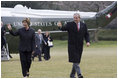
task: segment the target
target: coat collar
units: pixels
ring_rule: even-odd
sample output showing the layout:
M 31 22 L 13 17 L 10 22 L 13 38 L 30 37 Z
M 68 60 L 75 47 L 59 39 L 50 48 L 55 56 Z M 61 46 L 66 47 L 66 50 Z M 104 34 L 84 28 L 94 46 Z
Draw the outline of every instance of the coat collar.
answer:
M 75 27 L 76 31 L 77 29 L 77 25 L 73 20 L 73 23 Z M 81 30 L 83 26 L 81 20 L 80 23 L 80 30 Z
M 82 23 L 80 20 L 80 28 L 82 24 Z M 76 24 L 74 21 L 72 22 L 75 24 Z
M 23 27 L 24 31 L 28 31 L 32 28 L 30 26 L 28 30 L 26 30 L 25 27 Z

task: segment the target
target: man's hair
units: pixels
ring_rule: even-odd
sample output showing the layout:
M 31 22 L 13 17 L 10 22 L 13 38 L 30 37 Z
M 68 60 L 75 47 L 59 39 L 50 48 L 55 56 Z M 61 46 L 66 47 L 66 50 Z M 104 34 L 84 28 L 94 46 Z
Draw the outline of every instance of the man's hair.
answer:
M 39 31 L 42 32 L 42 30 L 40 29 L 38 29 L 38 33 Z
M 80 14 L 78 13 L 74 13 L 73 17 L 74 16 L 78 16 L 80 19 Z

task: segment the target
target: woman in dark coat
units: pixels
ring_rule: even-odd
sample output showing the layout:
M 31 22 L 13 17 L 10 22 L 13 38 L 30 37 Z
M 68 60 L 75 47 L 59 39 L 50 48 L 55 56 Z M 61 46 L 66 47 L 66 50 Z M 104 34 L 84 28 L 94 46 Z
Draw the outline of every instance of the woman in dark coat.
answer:
M 44 47 L 43 45 L 44 53 L 44 58 L 45 60 L 49 60 L 50 58 L 50 46 L 48 45 L 48 41 L 52 41 L 51 42 L 53 41 L 49 34 L 49 32 L 46 32 L 43 37 L 44 39 Z
M 20 40 L 19 46 L 20 58 L 22 70 L 23 77 L 29 77 L 29 71 L 31 64 L 31 57 L 32 53 L 35 49 L 35 33 L 34 29 L 30 27 L 30 21 L 27 17 L 26 19 L 22 21 L 22 23 L 24 27 L 23 27 L 19 29 L 15 32 L 12 31 L 12 28 L 10 24 L 7 25 L 8 28 L 11 35 L 15 36 L 19 36 Z

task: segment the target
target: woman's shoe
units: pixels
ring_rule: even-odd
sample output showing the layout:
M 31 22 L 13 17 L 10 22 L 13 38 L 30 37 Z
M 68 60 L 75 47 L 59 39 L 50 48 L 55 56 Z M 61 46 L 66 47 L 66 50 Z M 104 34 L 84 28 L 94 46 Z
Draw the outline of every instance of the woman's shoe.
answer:
M 26 76 L 29 77 L 29 72 L 27 72 Z

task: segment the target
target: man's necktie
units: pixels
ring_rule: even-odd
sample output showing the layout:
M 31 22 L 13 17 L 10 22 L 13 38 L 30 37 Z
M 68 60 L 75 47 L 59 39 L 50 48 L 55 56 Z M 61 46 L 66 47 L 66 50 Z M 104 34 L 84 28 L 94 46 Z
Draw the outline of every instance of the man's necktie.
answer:
M 79 25 L 80 24 L 77 24 L 77 28 L 78 32 L 80 28 Z

